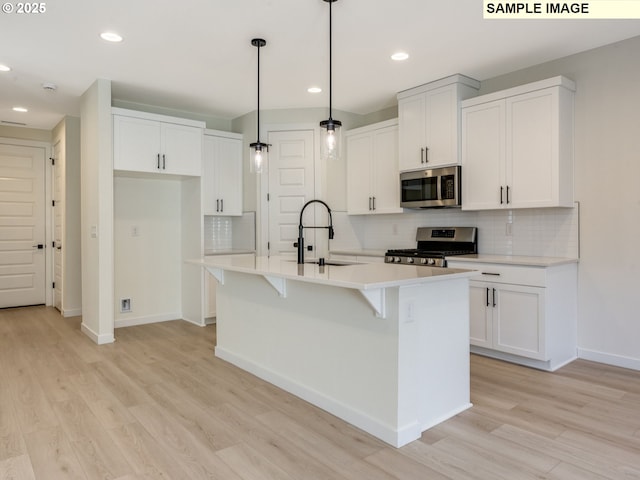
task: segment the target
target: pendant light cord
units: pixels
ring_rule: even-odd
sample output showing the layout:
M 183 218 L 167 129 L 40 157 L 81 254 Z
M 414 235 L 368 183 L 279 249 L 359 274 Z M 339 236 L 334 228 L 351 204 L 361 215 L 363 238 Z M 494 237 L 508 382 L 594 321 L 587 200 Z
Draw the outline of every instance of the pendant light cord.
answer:
M 329 120 L 332 120 L 332 5 L 333 1 L 331 0 L 329 2 L 329 7 L 330 11 L 329 15 L 330 19 L 329 24 L 329 44 L 330 48 L 329 55 L 329 72 L 330 76 L 329 93 Z
M 257 142 L 260 143 L 260 50 L 261 46 L 259 43 L 257 46 L 258 53 L 257 60 L 257 70 L 258 68 L 257 77 L 257 134 Z

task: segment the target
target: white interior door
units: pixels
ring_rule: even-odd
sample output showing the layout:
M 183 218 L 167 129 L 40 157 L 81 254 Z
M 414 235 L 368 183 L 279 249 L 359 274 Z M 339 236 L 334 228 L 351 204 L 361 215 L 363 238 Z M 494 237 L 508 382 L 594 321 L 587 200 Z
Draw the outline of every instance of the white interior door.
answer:
M 45 148 L 0 144 L 0 308 L 9 307 L 42 304 L 46 303 L 45 277 Z
M 53 252 L 54 262 L 54 307 L 62 312 L 62 297 L 63 283 L 62 264 L 63 260 L 62 247 L 63 247 L 62 238 L 64 227 L 63 223 L 64 219 L 63 213 L 64 203 L 64 164 L 63 151 L 59 142 L 53 146 L 53 157 L 55 160 L 53 167 L 53 194 L 54 248 Z
M 269 132 L 268 142 L 271 146 L 269 150 L 268 184 L 269 198 L 268 206 L 269 224 L 269 254 L 295 257 L 296 253 L 293 243 L 297 241 L 300 211 L 306 202 L 314 198 L 315 193 L 314 154 L 314 130 L 297 130 L 295 131 L 279 131 Z M 315 255 L 315 230 L 304 230 L 305 246 L 311 246 L 314 250 L 304 252 L 310 257 Z M 305 212 L 304 225 L 313 225 L 315 208 L 308 208 Z

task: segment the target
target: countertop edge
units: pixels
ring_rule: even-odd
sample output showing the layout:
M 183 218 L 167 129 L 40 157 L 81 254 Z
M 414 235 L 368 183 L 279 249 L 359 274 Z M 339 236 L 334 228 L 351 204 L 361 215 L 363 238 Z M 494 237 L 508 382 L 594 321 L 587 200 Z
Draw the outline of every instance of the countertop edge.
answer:
M 539 267 L 550 267 L 575 263 L 579 263 L 579 258 L 561 257 L 545 257 L 523 256 L 496 255 L 482 254 L 477 254 L 475 255 L 468 255 L 452 256 L 446 257 L 448 262 L 456 262 L 473 264 L 474 263 L 489 263 L 507 265 L 513 265 Z
M 207 258 L 186 260 L 187 263 L 224 270 L 263 276 L 271 276 L 291 280 L 359 290 L 374 290 L 393 287 L 397 287 L 426 284 L 432 282 L 444 281 L 462 278 L 470 278 L 478 275 L 478 271 L 462 269 L 445 269 L 433 267 L 417 267 L 421 269 L 434 269 L 438 271 L 449 270 L 438 275 L 430 276 L 419 276 L 408 278 L 383 279 L 366 283 L 352 280 L 344 280 L 333 278 L 326 278 L 320 277 L 320 266 L 311 264 L 305 264 L 305 269 L 309 269 L 309 275 L 302 275 L 242 265 L 232 264 L 216 261 L 216 256 Z M 364 263 L 337 267 L 327 266 L 327 273 L 332 268 L 348 269 L 361 268 L 372 265 L 403 269 L 411 267 L 397 265 Z

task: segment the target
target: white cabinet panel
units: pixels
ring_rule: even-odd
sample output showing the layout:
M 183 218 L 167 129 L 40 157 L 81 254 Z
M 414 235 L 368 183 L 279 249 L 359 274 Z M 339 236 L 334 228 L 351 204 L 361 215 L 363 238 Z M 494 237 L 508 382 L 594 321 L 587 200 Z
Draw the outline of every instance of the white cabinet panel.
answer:
M 205 215 L 232 216 L 242 215 L 243 176 L 242 161 L 242 137 L 236 134 L 220 132 L 207 131 L 204 140 L 203 177 L 203 210 Z
M 191 176 L 201 176 L 203 129 L 205 123 L 121 109 L 113 109 L 113 152 L 114 170 L 144 173 L 152 173 Z
M 462 111 L 462 142 L 463 186 L 462 209 L 475 210 L 510 208 L 573 207 L 573 88 L 573 83 L 561 77 L 556 78 L 464 101 Z
M 475 95 L 479 86 L 479 82 L 459 74 L 420 87 L 402 92 L 398 96 L 399 132 L 399 167 L 401 171 L 435 167 L 460 163 L 459 151 L 460 117 L 460 101 Z
M 396 121 L 388 121 L 377 124 L 349 131 L 346 135 L 347 151 L 347 210 L 349 214 L 374 214 L 397 213 L 403 212 L 400 203 L 398 159 L 398 129 Z

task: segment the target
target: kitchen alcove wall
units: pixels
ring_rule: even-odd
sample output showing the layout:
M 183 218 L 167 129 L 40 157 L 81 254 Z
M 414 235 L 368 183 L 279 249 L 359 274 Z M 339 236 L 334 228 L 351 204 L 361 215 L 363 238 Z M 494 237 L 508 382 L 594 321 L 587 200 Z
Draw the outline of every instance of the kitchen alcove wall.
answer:
M 183 318 L 197 323 L 201 321 L 201 293 L 198 284 L 199 269 L 183 264 L 185 258 L 199 258 L 201 254 L 200 177 L 180 179 L 176 178 L 140 177 L 115 175 L 114 180 L 114 224 L 115 328 L 120 327 Z M 121 312 L 121 301 L 124 297 L 131 300 L 131 312 Z M 188 311 L 188 305 L 198 305 L 198 311 Z M 187 300 L 184 295 L 195 297 Z

